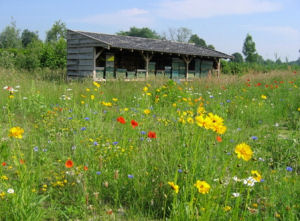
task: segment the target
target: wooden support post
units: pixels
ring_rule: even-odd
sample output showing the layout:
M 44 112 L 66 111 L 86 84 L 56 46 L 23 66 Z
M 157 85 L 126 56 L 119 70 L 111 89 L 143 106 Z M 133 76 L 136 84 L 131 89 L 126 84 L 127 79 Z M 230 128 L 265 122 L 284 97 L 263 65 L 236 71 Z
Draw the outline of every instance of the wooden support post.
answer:
M 190 62 L 192 61 L 193 57 L 185 56 L 183 56 L 183 60 L 185 61 L 186 65 L 186 76 L 185 77 L 187 81 L 188 79 L 189 65 Z
M 97 58 L 101 55 L 104 50 L 104 48 L 102 48 L 97 54 L 96 52 L 96 48 L 94 48 L 94 64 L 93 75 L 93 79 L 96 80 L 96 62 Z
M 217 77 L 219 78 L 220 77 L 221 67 L 220 63 L 220 59 L 218 59 L 217 64 Z
M 152 57 L 152 55 L 147 54 L 149 53 L 143 54 L 142 52 L 142 55 L 145 61 L 146 76 L 146 78 L 148 78 L 149 72 L 149 63 Z

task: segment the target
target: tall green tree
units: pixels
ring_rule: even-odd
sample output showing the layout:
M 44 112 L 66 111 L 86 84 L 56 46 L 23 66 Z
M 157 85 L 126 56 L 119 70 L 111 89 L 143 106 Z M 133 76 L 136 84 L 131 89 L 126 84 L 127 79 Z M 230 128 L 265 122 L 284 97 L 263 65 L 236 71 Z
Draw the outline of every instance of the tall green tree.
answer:
M 67 31 L 66 25 L 60 20 L 59 20 L 55 22 L 52 27 L 48 32 L 47 30 L 46 37 L 46 42 L 56 42 L 61 38 L 66 39 Z
M 195 34 L 191 35 L 191 36 L 188 42 L 190 43 L 194 43 L 195 45 L 200 46 L 207 47 L 205 40 L 201 38 L 196 34 Z
M 247 34 L 246 38 L 243 45 L 243 51 L 242 51 L 245 57 L 245 60 L 248 62 L 257 62 L 257 56 L 255 42 L 253 40 L 251 35 L 249 34 Z
M 211 44 L 207 46 L 207 48 L 215 50 L 214 49 L 216 48 Z
M 234 62 L 240 63 L 244 62 L 243 55 L 242 57 L 241 53 L 237 52 L 232 54 L 233 57 L 235 57 L 231 60 Z
M 140 28 L 135 27 L 131 27 L 129 31 L 121 31 L 115 34 L 125 36 L 141 37 L 145 38 L 160 39 L 161 37 L 160 35 L 155 32 L 155 31 L 150 29 L 146 27 Z
M 24 30 L 23 31 L 21 37 L 21 39 L 23 47 L 26 47 L 31 43 L 35 41 L 39 40 L 38 33 L 36 32 L 28 31 L 30 30 L 26 29 Z
M 16 28 L 16 24 L 15 21 L 12 21 L 10 25 L 5 28 L 0 34 L 0 48 L 20 48 L 21 46 L 20 30 Z

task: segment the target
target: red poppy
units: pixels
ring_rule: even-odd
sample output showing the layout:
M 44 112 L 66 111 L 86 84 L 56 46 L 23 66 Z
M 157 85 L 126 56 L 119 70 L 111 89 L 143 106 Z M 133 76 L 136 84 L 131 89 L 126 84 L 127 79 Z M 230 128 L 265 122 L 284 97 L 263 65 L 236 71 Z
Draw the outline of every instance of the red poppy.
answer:
M 6 166 L 7 165 L 6 162 L 2 162 L 2 166 Z
M 22 159 L 19 160 L 20 164 L 24 164 L 26 162 Z
M 89 169 L 87 168 L 89 167 L 85 166 L 83 167 L 84 171 L 87 171 Z
M 257 83 L 256 86 L 261 86 L 261 83 Z
M 293 71 L 294 74 L 296 74 L 296 71 Z
M 270 85 L 265 85 L 266 88 L 270 87 L 268 86 Z
M 151 138 L 156 138 L 156 133 L 151 131 L 148 132 L 148 137 Z
M 117 121 L 122 124 L 125 124 L 126 123 L 125 119 L 121 116 L 117 118 Z
M 222 138 L 219 136 L 217 136 L 216 139 L 218 142 L 222 142 Z
M 71 160 L 67 160 L 65 164 L 66 169 L 67 168 L 69 168 L 73 167 L 73 161 Z
M 138 122 L 134 121 L 136 120 L 131 120 L 131 124 L 133 128 L 137 127 L 138 126 Z

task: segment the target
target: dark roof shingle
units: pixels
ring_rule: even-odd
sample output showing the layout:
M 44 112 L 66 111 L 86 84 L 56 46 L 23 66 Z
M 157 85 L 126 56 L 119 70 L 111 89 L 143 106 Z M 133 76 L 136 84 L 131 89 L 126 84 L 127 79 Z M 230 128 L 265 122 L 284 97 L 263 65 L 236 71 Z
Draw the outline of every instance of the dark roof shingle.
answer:
M 227 59 L 233 57 L 226 54 L 215 50 L 204 47 L 199 46 L 189 43 L 185 43 L 177 42 L 166 40 L 153 39 L 137 37 L 125 36 L 111 35 L 107 34 L 97 33 L 78 31 L 73 31 L 94 39 L 104 43 L 110 45 L 110 47 L 118 48 L 129 49 L 158 52 L 179 54 L 186 55 L 205 56 L 212 57 L 225 58 Z

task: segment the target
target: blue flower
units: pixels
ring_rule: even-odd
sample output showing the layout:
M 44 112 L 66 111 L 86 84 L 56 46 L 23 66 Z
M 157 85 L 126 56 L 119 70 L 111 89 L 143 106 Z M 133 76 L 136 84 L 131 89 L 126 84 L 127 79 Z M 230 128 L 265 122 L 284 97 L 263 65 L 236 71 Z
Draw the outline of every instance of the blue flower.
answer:
M 82 127 L 81 130 L 84 131 L 86 130 L 86 127 Z
M 260 182 L 264 182 L 266 180 L 262 179 L 261 178 Z
M 230 142 L 232 143 L 236 142 L 232 139 L 230 139 Z
M 98 142 L 94 141 L 96 142 L 92 143 L 96 146 L 98 145 Z
M 36 152 L 38 151 L 38 146 L 36 146 L 32 149 Z
M 257 140 L 259 138 L 256 136 L 252 136 L 251 139 L 253 140 Z
M 145 135 L 147 133 L 144 131 L 139 132 L 143 135 Z
M 105 114 L 108 112 L 105 110 L 102 112 Z
M 130 174 L 128 174 L 128 178 L 132 179 L 133 177 L 134 179 L 134 176 Z
M 88 121 L 89 119 L 89 117 L 85 117 L 84 119 Z
M 293 170 L 293 168 L 288 166 L 286 168 L 287 171 L 292 172 Z
M 182 173 L 183 172 L 182 169 L 178 169 L 178 173 Z
M 102 173 L 99 171 L 97 171 L 96 174 L 99 175 Z
M 214 98 L 214 96 L 212 95 L 208 96 L 211 98 Z
M 225 101 L 228 103 L 230 103 L 232 101 L 228 99 L 228 100 Z
M 47 152 L 47 149 L 46 148 L 41 150 L 44 152 Z
M 237 131 L 241 131 L 241 128 L 237 128 Z
M 112 143 L 114 144 L 112 145 L 117 145 L 119 143 L 116 141 Z
M 74 118 L 70 117 L 68 119 L 70 120 Z

